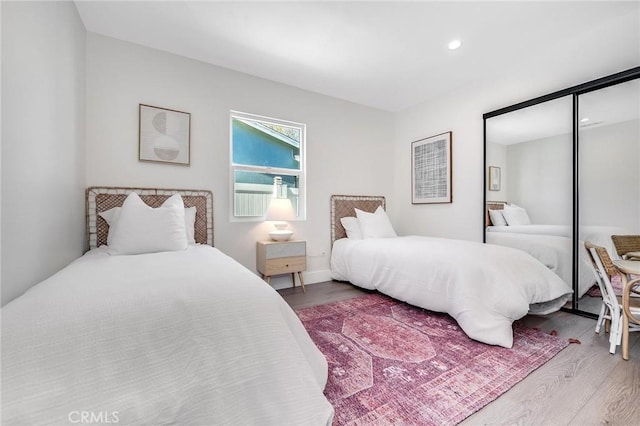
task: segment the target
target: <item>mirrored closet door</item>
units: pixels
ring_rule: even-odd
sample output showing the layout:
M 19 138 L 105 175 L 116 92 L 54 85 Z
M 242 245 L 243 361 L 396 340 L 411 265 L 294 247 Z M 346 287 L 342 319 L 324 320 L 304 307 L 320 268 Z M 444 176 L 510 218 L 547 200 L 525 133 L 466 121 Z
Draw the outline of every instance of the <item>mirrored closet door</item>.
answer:
M 482 209 L 485 220 L 485 242 L 517 248 L 529 252 L 557 274 L 574 289 L 574 297 L 565 309 L 588 316 L 596 316 L 601 305 L 591 265 L 584 248 L 585 241 L 604 246 L 616 257 L 610 235 L 640 233 L 640 67 L 629 70 L 488 113 L 484 115 L 485 147 L 485 204 Z
M 640 234 L 640 79 L 633 80 L 578 95 L 578 159 L 579 241 L 586 241 L 605 247 L 613 259 L 618 257 L 610 235 Z M 600 309 L 600 301 L 597 295 L 597 290 L 591 289 L 581 292 L 577 303 L 580 310 L 597 314 Z M 588 289 L 592 280 L 588 275 L 580 273 L 578 277 L 578 285 L 580 289 Z M 615 278 L 611 284 L 620 285 L 619 281 Z

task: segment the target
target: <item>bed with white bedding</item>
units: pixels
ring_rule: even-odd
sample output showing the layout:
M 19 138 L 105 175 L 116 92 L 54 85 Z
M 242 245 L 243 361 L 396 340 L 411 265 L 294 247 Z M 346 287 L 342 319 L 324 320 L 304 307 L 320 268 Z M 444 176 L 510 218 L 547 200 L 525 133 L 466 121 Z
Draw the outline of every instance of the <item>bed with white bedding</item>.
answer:
M 572 286 L 573 267 L 572 262 L 573 256 L 571 239 L 560 236 L 495 232 L 486 234 L 486 243 L 520 249 L 530 254 L 563 279 L 567 285 Z M 580 259 L 578 268 L 579 274 L 579 285 L 578 298 L 583 295 L 596 283 L 593 269 L 589 262 L 583 241 L 581 241 Z
M 426 309 L 447 313 L 454 318 L 469 337 L 490 344 L 511 347 L 513 342 L 512 322 L 529 313 L 545 314 L 558 310 L 571 296 L 572 290 L 560 277 L 527 253 L 511 248 L 466 241 L 418 236 L 396 237 L 387 229 L 378 234 L 365 231 L 359 210 L 372 213 L 380 206 L 384 208 L 384 197 L 333 196 L 331 200 L 332 210 L 332 237 L 333 245 L 331 257 L 332 277 L 367 289 L 376 290 L 395 298 Z M 356 215 L 363 235 L 353 236 L 344 227 Z M 368 221 L 378 214 L 361 216 Z
M 322 393 L 328 376 L 326 359 L 314 344 L 296 315 L 276 292 L 250 271 L 212 246 L 212 215 L 210 210 L 198 216 L 200 230 L 195 231 L 196 243 L 180 249 L 114 256 L 109 246 L 94 247 L 83 256 L 2 308 L 2 424 L 75 424 L 85 419 L 93 423 L 224 425 L 267 425 L 332 424 L 333 409 Z M 101 234 L 96 218 L 111 207 L 92 196 L 87 199 L 89 231 Z M 106 239 L 104 235 L 94 235 L 93 244 Z M 175 190 L 160 195 L 160 205 Z M 137 190 L 108 188 L 111 192 Z M 210 195 L 202 205 L 212 206 Z M 119 221 L 129 217 L 123 209 Z
M 487 205 L 486 228 L 485 238 L 487 243 L 517 248 L 525 251 L 535 257 L 554 271 L 572 287 L 573 263 L 573 227 L 569 225 L 532 224 L 527 213 L 524 208 L 497 201 L 488 201 Z M 580 230 L 580 245 L 578 267 L 578 297 L 581 297 L 596 285 L 595 273 L 584 248 L 584 241 L 589 241 L 606 248 L 613 258 L 618 258 L 611 236 L 628 233 L 624 228 L 610 226 L 597 226 L 581 225 Z
M 511 233 L 515 234 L 544 235 L 559 236 L 561 237 L 572 238 L 572 227 L 568 225 L 555 225 L 532 224 L 528 225 L 504 226 L 487 226 L 487 233 Z M 585 225 L 580 227 L 580 238 L 584 241 L 589 241 L 606 248 L 611 255 L 615 255 L 616 252 L 611 239 L 611 235 L 622 235 L 630 233 L 623 228 L 610 226 L 589 226 Z
M 513 207 L 504 202 L 487 202 L 486 228 L 487 234 L 492 233 L 504 233 L 536 235 L 546 235 L 570 238 L 570 240 L 573 236 L 573 227 L 569 225 L 547 224 L 532 224 L 525 209 L 517 206 Z M 606 248 L 611 256 L 616 256 L 616 251 L 611 238 L 612 235 L 622 235 L 630 233 L 623 228 L 612 226 L 581 225 L 579 229 L 579 238 L 583 241 L 589 241 L 593 243 Z M 501 213 L 509 209 L 517 214 L 522 215 L 523 221 L 516 215 L 516 221 L 511 223 L 505 220 L 500 218 Z M 495 223 L 493 219 L 498 219 L 499 223 Z

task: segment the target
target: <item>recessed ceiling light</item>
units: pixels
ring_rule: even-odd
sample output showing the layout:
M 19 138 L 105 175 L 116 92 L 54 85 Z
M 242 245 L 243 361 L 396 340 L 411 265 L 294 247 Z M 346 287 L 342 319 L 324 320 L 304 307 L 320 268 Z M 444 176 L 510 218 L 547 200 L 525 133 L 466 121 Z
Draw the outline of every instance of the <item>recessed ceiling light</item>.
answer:
M 459 48 L 461 45 L 462 44 L 460 40 L 456 39 L 454 40 L 453 40 L 448 43 L 448 47 L 450 50 L 454 50 Z
M 589 121 L 589 118 L 587 117 L 585 117 L 580 120 L 581 123 L 585 123 Z

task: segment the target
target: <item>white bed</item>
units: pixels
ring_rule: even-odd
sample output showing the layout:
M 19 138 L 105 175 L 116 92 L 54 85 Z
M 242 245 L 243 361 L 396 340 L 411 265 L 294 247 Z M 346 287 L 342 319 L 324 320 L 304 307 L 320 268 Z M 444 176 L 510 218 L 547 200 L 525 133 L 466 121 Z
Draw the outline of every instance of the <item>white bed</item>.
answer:
M 501 213 L 509 207 L 506 202 L 491 201 L 487 202 L 486 229 L 485 237 L 487 243 L 516 248 L 523 250 L 535 257 L 559 275 L 567 283 L 572 287 L 573 264 L 573 251 L 572 242 L 573 230 L 572 226 L 564 225 L 531 224 L 525 209 L 515 206 L 515 210 L 519 210 L 516 224 L 511 223 L 507 225 Z M 623 228 L 610 226 L 597 226 L 581 225 L 580 230 L 580 244 L 578 268 L 578 297 L 582 297 L 596 284 L 595 273 L 584 248 L 584 241 L 589 241 L 600 246 L 605 247 L 613 258 L 618 258 L 611 235 L 628 234 Z M 498 220 L 499 224 L 493 223 L 494 218 Z
M 270 425 L 331 424 L 334 410 L 322 393 L 328 376 L 326 359 L 314 344 L 296 315 L 278 294 L 249 270 L 207 243 L 212 240 L 212 222 L 202 222 L 205 241 L 182 250 L 130 255 L 110 255 L 107 247 L 94 248 L 79 259 L 2 308 L 2 424 L 71 424 L 80 422 L 134 424 Z M 89 219 L 88 229 L 95 232 L 99 227 Z M 88 209 L 96 209 L 93 199 L 87 202 Z M 94 235 L 94 244 L 105 237 Z M 97 220 L 95 210 L 87 216 Z
M 367 289 L 376 290 L 395 298 L 426 309 L 447 313 L 454 318 L 469 337 L 490 344 L 511 347 L 513 341 L 512 322 L 529 313 L 544 314 L 558 310 L 571 296 L 572 290 L 561 278 L 534 258 L 521 250 L 467 241 L 416 236 L 354 239 L 348 237 L 340 219 L 354 215 L 354 209 L 373 212 L 379 204 L 384 207 L 384 197 L 332 196 L 332 235 L 333 245 L 331 257 L 332 277 Z
M 572 238 L 572 227 L 567 225 L 554 225 L 533 224 L 529 225 L 503 226 L 487 226 L 487 233 L 508 233 L 523 234 L 546 235 L 558 236 Z M 606 248 L 611 255 L 615 255 L 616 252 L 611 239 L 611 235 L 623 235 L 629 233 L 624 228 L 609 226 L 589 226 L 585 225 L 580 227 L 580 239 L 584 241 L 588 241 Z
M 563 279 L 567 285 L 572 286 L 573 267 L 572 262 L 573 256 L 571 238 L 551 235 L 524 234 L 500 232 L 491 232 L 486 234 L 486 243 L 520 249 L 530 254 Z M 579 274 L 579 286 L 578 297 L 584 295 L 595 283 L 594 271 L 590 264 L 582 240 L 581 242 L 580 259 L 578 268 Z

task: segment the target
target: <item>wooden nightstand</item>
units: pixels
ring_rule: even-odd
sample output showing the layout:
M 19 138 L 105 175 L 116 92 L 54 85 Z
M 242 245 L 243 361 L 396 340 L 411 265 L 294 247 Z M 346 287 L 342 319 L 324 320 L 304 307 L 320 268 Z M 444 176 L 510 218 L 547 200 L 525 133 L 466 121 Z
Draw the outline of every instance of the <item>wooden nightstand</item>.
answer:
M 295 273 L 297 272 L 303 291 L 306 292 L 302 275 L 302 271 L 306 270 L 306 241 L 259 241 L 257 244 L 257 270 L 262 274 L 262 278 L 266 280 L 269 285 L 271 276 L 290 273 L 292 278 L 293 286 L 295 288 Z

